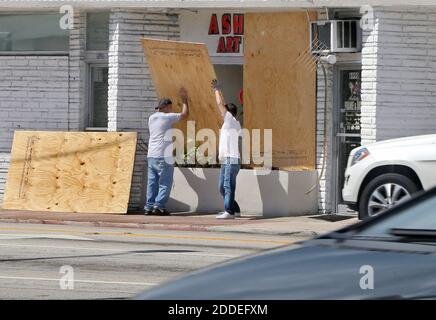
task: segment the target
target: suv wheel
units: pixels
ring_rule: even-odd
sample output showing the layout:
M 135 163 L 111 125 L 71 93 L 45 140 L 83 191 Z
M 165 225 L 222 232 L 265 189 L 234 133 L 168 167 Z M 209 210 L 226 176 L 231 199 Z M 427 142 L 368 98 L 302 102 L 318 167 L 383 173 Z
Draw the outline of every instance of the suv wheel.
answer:
M 418 191 L 416 184 L 409 178 L 403 175 L 392 173 L 388 173 L 379 176 L 370 181 L 366 186 L 361 194 L 359 201 L 359 219 L 365 219 L 379 214 L 394 206 L 411 198 L 412 194 Z

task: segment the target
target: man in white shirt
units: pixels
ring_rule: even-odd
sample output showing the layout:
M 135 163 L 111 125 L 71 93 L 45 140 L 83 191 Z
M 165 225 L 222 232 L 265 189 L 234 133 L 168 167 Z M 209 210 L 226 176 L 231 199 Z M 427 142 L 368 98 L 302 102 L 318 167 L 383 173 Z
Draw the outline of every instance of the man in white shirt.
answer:
M 147 186 L 147 200 L 144 209 L 146 215 L 170 215 L 165 207 L 170 194 L 173 181 L 174 164 L 173 155 L 172 140 L 167 138 L 172 136 L 167 134 L 167 131 L 172 129 L 174 123 L 188 117 L 189 113 L 188 102 L 188 96 L 186 90 L 182 88 L 180 94 L 183 104 L 183 108 L 181 113 L 172 113 L 172 101 L 167 98 L 161 99 L 156 107 L 157 112 L 149 117 L 148 125 L 150 134 L 148 147 L 147 162 L 148 169 Z
M 239 141 L 239 137 L 241 134 L 241 126 L 239 122 L 236 118 L 237 112 L 237 107 L 233 104 L 225 104 L 221 91 L 221 86 L 217 80 L 212 80 L 212 87 L 215 91 L 216 101 L 220 112 L 223 118 L 224 122 L 220 131 L 219 148 L 219 160 L 221 164 L 219 186 L 219 190 L 224 200 L 224 205 L 225 211 L 219 214 L 216 218 L 219 219 L 234 219 L 236 214 L 240 214 L 240 209 L 238 204 L 235 200 L 236 180 L 237 175 L 240 169 Z

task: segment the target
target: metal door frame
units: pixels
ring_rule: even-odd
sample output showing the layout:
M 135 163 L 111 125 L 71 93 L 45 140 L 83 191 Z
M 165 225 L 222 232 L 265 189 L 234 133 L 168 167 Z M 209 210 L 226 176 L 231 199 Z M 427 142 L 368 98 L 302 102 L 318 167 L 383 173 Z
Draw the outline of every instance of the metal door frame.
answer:
M 332 121 L 333 125 L 332 132 L 332 175 L 331 184 L 332 212 L 337 214 L 339 203 L 340 193 L 343 187 L 339 185 L 338 177 L 339 169 L 339 154 L 341 141 L 337 134 L 339 133 L 340 115 L 341 117 L 339 104 L 341 101 L 341 72 L 349 70 L 354 71 L 362 71 L 361 62 L 351 62 L 346 63 L 339 63 L 333 67 L 333 92 Z

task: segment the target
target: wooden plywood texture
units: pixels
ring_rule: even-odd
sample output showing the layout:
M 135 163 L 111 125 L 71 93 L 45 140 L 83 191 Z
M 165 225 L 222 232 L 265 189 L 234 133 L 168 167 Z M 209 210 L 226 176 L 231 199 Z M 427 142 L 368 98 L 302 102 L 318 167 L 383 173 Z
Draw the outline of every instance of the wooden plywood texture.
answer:
M 287 12 L 285 13 L 246 13 L 245 18 L 244 77 L 244 126 L 249 129 L 272 129 L 273 149 L 273 167 L 292 170 L 309 170 L 315 168 L 316 133 L 316 72 L 313 61 L 308 55 L 309 43 L 309 30 L 306 12 Z M 314 13 L 310 13 L 311 17 L 315 19 Z
M 180 122 L 173 127 L 181 129 L 186 135 L 186 121 L 195 121 L 196 132 L 201 129 L 206 128 L 212 129 L 217 135 L 222 123 L 222 119 L 217 108 L 214 93 L 211 87 L 211 81 L 216 78 L 215 72 L 210 60 L 206 46 L 203 44 L 184 42 L 151 39 L 143 38 L 142 43 L 146 59 L 151 71 L 158 99 L 165 97 L 170 98 L 173 102 L 173 112 L 180 112 L 182 109 L 182 102 L 179 96 L 179 91 L 181 87 L 185 87 L 188 91 L 190 112 L 188 119 Z
M 59 132 L 15 131 L 5 193 L 3 201 L 3 208 L 10 209 L 67 212 L 126 213 L 129 198 L 136 146 L 136 133 L 120 132 Z

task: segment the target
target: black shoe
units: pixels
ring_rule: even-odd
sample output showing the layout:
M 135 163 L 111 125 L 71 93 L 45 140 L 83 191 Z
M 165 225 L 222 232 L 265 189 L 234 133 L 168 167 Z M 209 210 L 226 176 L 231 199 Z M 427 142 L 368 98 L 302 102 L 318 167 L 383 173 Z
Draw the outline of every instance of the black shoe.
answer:
M 153 208 L 152 214 L 160 216 L 167 216 L 171 214 L 165 209 L 163 209 L 155 207 L 156 208 Z
M 153 210 L 148 208 L 144 208 L 144 214 L 147 215 L 152 215 L 153 214 Z
M 241 213 L 241 211 L 239 205 L 235 200 L 234 202 L 234 206 L 233 206 L 235 214 L 236 213 Z

